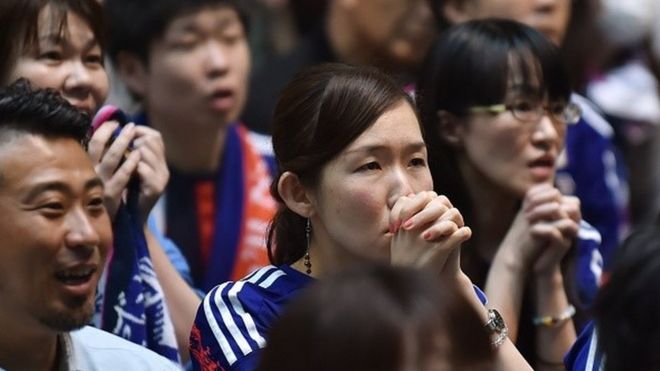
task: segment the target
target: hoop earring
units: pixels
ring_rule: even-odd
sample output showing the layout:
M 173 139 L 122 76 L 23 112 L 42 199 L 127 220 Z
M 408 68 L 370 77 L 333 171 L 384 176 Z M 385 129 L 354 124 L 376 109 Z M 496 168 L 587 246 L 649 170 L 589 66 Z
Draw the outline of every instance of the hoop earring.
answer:
M 311 235 L 311 224 L 309 219 L 307 219 L 305 229 L 305 233 L 307 245 L 307 249 L 303 258 L 303 263 L 306 268 L 306 273 L 311 276 L 312 270 L 312 265 L 309 252 L 309 248 Z

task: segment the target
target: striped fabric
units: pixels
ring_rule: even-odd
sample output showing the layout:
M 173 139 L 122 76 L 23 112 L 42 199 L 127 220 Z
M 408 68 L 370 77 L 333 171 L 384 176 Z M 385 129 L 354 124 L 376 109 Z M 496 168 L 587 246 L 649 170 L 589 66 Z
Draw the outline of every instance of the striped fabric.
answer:
M 242 280 L 229 282 L 217 286 L 208 293 L 200 306 L 191 334 L 191 356 L 194 370 L 252 370 L 256 368 L 257 356 L 266 343 L 265 336 L 274 320 L 279 317 L 285 305 L 292 298 L 313 279 L 287 266 L 277 267 L 271 265 L 257 270 Z
M 566 356 L 564 361 L 567 371 L 603 371 L 605 359 L 603 354 L 598 350 L 597 332 L 592 322 L 583 330 L 583 331 L 578 338 L 569 352 Z

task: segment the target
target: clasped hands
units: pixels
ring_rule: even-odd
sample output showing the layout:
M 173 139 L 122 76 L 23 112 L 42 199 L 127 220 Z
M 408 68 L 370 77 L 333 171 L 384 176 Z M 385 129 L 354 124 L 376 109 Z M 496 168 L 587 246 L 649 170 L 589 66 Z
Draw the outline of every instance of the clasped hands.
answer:
M 460 245 L 471 237 L 471 229 L 465 226 L 463 218 L 458 209 L 454 208 L 447 197 L 438 195 L 432 191 L 426 191 L 401 197 L 395 202 L 390 213 L 390 231 L 393 235 L 391 243 L 391 262 L 395 265 L 413 266 L 430 269 L 441 274 L 458 275 L 462 274 L 460 267 Z

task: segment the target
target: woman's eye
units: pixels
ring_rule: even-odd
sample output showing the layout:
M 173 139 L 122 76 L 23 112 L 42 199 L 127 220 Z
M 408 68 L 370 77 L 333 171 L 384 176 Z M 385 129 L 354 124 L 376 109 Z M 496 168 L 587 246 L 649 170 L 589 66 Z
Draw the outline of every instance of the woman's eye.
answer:
M 223 42 L 227 45 L 233 45 L 242 40 L 243 39 L 243 35 L 234 33 L 235 34 L 223 34 L 221 38 Z
M 563 115 L 566 110 L 566 105 L 562 103 L 554 103 L 549 106 L 551 113 L 558 116 Z
M 381 169 L 380 165 L 376 162 L 370 162 L 361 166 L 356 170 L 360 171 L 370 171 L 377 170 Z
M 51 61 L 58 61 L 62 59 L 62 56 L 60 52 L 56 51 L 49 51 L 42 53 L 39 55 L 39 59 Z
M 512 106 L 515 111 L 524 112 L 528 112 L 534 110 L 535 106 L 536 105 L 531 102 L 525 101 L 517 101 L 519 102 L 515 102 Z
M 416 167 L 422 167 L 426 166 L 426 160 L 423 158 L 415 158 L 411 160 L 410 165 Z
M 104 205 L 103 200 L 104 199 L 100 197 L 96 197 L 92 199 L 91 199 L 89 203 L 89 206 L 93 207 L 97 207 L 102 206 Z
M 103 64 L 103 59 L 101 55 L 90 55 L 85 58 L 85 62 L 87 63 L 96 64 Z

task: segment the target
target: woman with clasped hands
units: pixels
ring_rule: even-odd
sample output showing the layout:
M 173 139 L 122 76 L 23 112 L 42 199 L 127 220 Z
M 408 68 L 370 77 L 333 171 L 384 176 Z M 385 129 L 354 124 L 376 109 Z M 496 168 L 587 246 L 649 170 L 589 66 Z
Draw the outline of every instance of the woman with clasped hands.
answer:
M 485 298 L 460 269 L 460 245 L 472 236 L 460 213 L 447 198 L 434 193 L 432 179 L 427 164 L 427 152 L 419 122 L 409 97 L 386 77 L 374 69 L 333 64 L 321 66 L 302 72 L 283 92 L 275 112 L 273 143 L 279 170 L 270 190 L 279 203 L 279 210 L 272 223 L 268 237 L 272 265 L 258 270 L 243 280 L 222 284 L 210 291 L 200 307 L 191 335 L 191 352 L 196 370 L 219 366 L 226 370 L 255 370 L 260 351 L 266 344 L 266 334 L 286 303 L 314 279 L 361 260 L 376 260 L 432 271 L 437 278 L 457 288 L 479 312 L 484 325 L 492 331 L 493 346 L 497 347 L 497 369 L 516 370 L 529 368 L 507 337 L 498 314 L 484 306 Z

